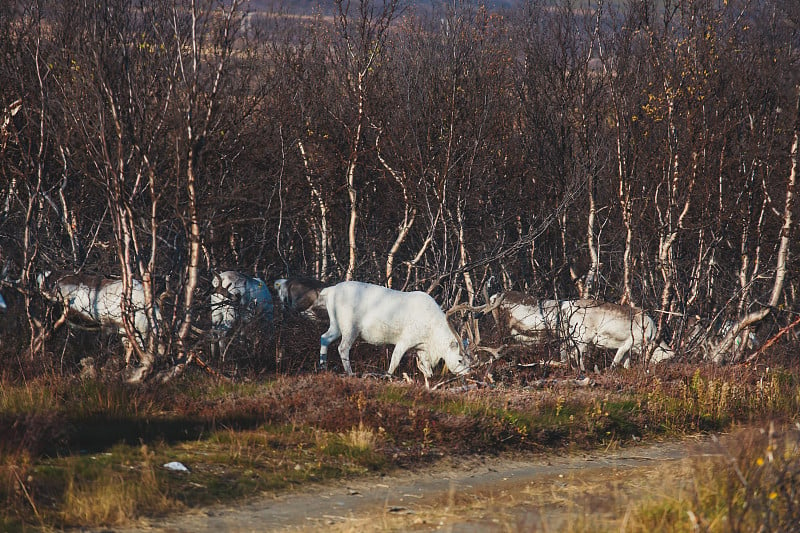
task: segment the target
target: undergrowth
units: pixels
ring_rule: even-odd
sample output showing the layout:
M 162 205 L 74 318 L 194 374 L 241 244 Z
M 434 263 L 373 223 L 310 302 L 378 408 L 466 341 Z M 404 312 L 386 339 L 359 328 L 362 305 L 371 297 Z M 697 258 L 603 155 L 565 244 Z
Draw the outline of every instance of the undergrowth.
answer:
M 695 459 L 694 470 L 695 478 L 690 491 L 683 497 L 663 500 L 643 505 L 632 517 L 630 531 L 661 531 L 682 532 L 705 531 L 711 532 L 796 531 L 800 528 L 800 426 L 777 430 L 774 424 L 755 430 L 741 430 L 732 440 L 735 444 L 719 443 L 719 455 L 712 459 Z
M 603 447 L 639 440 L 730 428 L 734 424 L 764 420 L 795 421 L 800 405 L 798 371 L 791 369 L 694 367 L 671 365 L 657 376 L 641 371 L 611 372 L 598 376 L 594 387 L 577 387 L 566 378 L 535 386 L 522 383 L 434 392 L 418 385 L 324 374 L 281 377 L 259 382 L 221 384 L 204 375 L 188 373 L 180 380 L 163 386 L 131 387 L 117 381 L 41 378 L 22 385 L 4 379 L 0 392 L 0 530 L 34 527 L 107 526 L 127 523 L 138 517 L 295 488 L 307 483 L 425 464 L 448 454 L 500 453 L 504 451 L 535 452 Z M 659 516 L 675 515 L 674 524 L 685 523 L 684 508 L 661 510 Z M 173 472 L 162 466 L 174 460 L 187 466 L 189 472 Z M 765 509 L 782 501 L 783 493 L 773 498 L 766 492 Z M 644 510 L 640 523 L 649 523 Z M 704 520 L 713 515 L 696 512 Z

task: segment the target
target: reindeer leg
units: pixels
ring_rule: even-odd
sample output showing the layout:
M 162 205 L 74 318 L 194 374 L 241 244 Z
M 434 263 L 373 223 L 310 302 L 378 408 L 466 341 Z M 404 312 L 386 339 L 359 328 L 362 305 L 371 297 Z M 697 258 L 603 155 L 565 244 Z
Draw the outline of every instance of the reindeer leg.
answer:
M 629 361 L 630 357 L 629 353 L 632 347 L 633 341 L 634 340 L 630 339 L 621 345 L 618 349 L 612 362 L 611 367 L 612 369 L 619 365 L 626 356 L 627 355 L 626 363 L 623 368 L 628 368 L 630 363 Z
M 581 372 L 585 372 L 584 357 L 584 352 L 580 347 L 576 345 L 576 355 L 578 364 L 581 371 Z
M 209 344 L 209 348 L 210 354 L 212 359 L 216 359 L 219 353 L 219 340 L 217 332 L 214 332 L 213 338 L 211 338 Z
M 580 342 L 568 337 L 564 342 L 561 348 L 562 360 L 567 360 L 570 364 L 570 368 L 572 368 L 572 360 L 574 355 L 574 360 L 580 370 L 585 372 L 583 356 L 583 350 L 581 349 Z
M 321 337 L 320 341 L 319 370 L 327 370 L 327 354 L 329 345 L 341 336 L 341 333 L 336 323 L 332 318 L 329 328 Z M 349 363 L 349 353 L 348 355 L 348 365 Z
M 354 340 L 355 335 L 349 332 L 346 336 L 343 333 L 338 349 L 343 366 L 345 371 L 348 376 L 352 376 L 354 374 L 351 368 L 349 357 L 349 352 Z
M 403 356 L 408 349 L 407 345 L 401 343 L 394 346 L 390 362 L 389 367 L 386 374 L 392 376 L 399 365 Z
M 432 369 L 428 358 L 428 354 L 420 349 L 417 354 L 417 361 L 416 363 L 418 368 L 422 373 L 425 378 L 426 384 L 426 388 L 429 388 L 428 382 L 429 378 L 433 375 L 433 369 Z
M 220 353 L 220 358 L 223 363 L 225 362 L 227 352 L 234 338 L 237 333 L 236 331 L 228 331 L 224 336 L 220 337 L 219 341 L 218 341 Z
M 283 356 L 283 352 L 281 342 L 282 323 L 276 330 L 275 335 L 275 356 L 276 372 L 279 373 L 280 372 Z
M 568 365 L 568 368 L 571 368 L 572 364 L 572 349 L 566 341 L 560 343 L 559 349 L 560 357 L 560 362 L 565 365 Z

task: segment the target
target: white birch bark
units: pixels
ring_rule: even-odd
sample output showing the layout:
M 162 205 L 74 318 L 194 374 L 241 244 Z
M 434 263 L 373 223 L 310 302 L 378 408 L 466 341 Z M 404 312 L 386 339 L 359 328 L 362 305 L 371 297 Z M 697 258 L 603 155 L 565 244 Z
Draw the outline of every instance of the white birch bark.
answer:
M 737 322 L 720 342 L 711 352 L 711 359 L 716 363 L 724 362 L 726 358 L 730 353 L 736 338 L 742 330 L 762 320 L 770 313 L 771 309 L 778 306 L 783 290 L 783 286 L 787 272 L 787 262 L 790 251 L 793 220 L 794 197 L 798 170 L 798 148 L 800 144 L 800 84 L 796 89 L 796 95 L 795 112 L 793 128 L 793 141 L 790 151 L 791 167 L 787 182 L 778 253 L 776 258 L 775 271 L 775 277 L 769 301 L 766 306 L 759 310 L 748 313 Z
M 392 287 L 393 281 L 395 257 L 410 231 L 416 219 L 417 207 L 411 206 L 406 185 L 406 178 L 405 173 L 398 172 L 391 166 L 388 163 L 381 152 L 379 145 L 380 133 L 376 138 L 375 144 L 377 157 L 386 171 L 391 175 L 401 188 L 404 202 L 404 209 L 403 220 L 399 225 L 397 234 L 387 254 L 385 269 L 385 281 L 388 288 Z
M 314 231 L 317 250 L 315 261 L 316 261 L 316 275 L 318 279 L 324 279 L 328 271 L 328 262 L 330 235 L 328 219 L 329 210 L 319 188 L 313 178 L 313 173 L 310 165 L 308 153 L 302 140 L 297 140 L 298 147 L 304 167 L 306 180 L 311 191 L 313 203 L 315 204 L 319 212 L 319 223 L 313 223 L 316 227 Z

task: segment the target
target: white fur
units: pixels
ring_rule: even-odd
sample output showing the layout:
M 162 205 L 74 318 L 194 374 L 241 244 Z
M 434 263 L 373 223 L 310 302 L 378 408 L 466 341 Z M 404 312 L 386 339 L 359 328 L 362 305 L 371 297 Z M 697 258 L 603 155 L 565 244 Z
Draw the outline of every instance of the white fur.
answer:
M 746 330 L 740 331 L 735 340 L 734 345 L 736 350 L 754 350 L 759 348 L 760 344 L 754 331 L 747 329 Z M 736 324 L 736 322 L 732 320 L 725 320 L 719 329 L 719 337 L 725 337 L 728 333 Z
M 224 350 L 226 335 L 233 327 L 237 320 L 248 322 L 260 315 L 267 323 L 271 323 L 273 319 L 273 307 L 272 298 L 266 283 L 259 278 L 247 276 L 235 271 L 226 271 L 213 276 L 212 284 L 214 291 L 211 296 L 211 308 L 212 328 L 219 336 L 220 347 Z
M 525 345 L 536 345 L 541 343 L 547 335 L 558 336 L 560 317 L 560 303 L 555 300 L 542 300 L 536 301 L 531 298 L 524 298 L 524 302 L 518 299 L 507 298 L 499 305 L 507 314 L 507 323 L 503 324 L 516 342 Z M 490 304 L 494 305 L 501 294 L 495 294 L 490 299 Z
M 709 321 L 695 315 L 687 319 L 685 339 L 686 347 L 691 350 L 696 349 L 705 360 L 710 358 L 716 345 L 720 343 L 732 328 L 736 325 L 735 321 L 730 319 Z M 760 347 L 760 343 L 754 331 L 746 328 L 738 333 L 735 339 L 733 348 L 736 353 L 736 357 L 747 351 L 755 350 Z
M 274 282 L 274 288 L 277 292 L 279 301 L 284 305 L 288 305 L 290 301 L 289 299 L 288 280 L 284 278 L 280 278 Z
M 641 353 L 647 345 L 654 343 L 657 330 L 654 321 L 640 309 L 587 299 L 558 301 L 554 300 L 536 300 L 517 293 L 508 293 L 499 307 L 505 312 L 500 315 L 507 322 L 503 324 L 515 339 L 523 344 L 535 344 L 541 342 L 545 335 L 550 334 L 567 344 L 562 347 L 562 361 L 566 361 L 567 350 L 575 350 L 580 369 L 584 370 L 583 354 L 588 345 L 616 351 L 611 367 L 622 363 L 628 368 L 630 351 Z M 651 362 L 658 363 L 674 356 L 674 352 L 661 341 L 654 349 Z
M 352 375 L 349 357 L 350 348 L 358 337 L 373 345 L 394 345 L 387 374 L 393 374 L 405 353 L 413 349 L 417 350 L 418 357 L 417 364 L 426 379 L 430 378 L 436 365 L 443 359 L 451 372 L 461 375 L 469 371 L 459 340 L 451 328 L 444 313 L 432 297 L 422 292 L 402 292 L 376 285 L 352 281 L 347 281 L 321 290 L 316 305 L 326 307 L 330 321 L 330 328 L 321 336 L 320 363 L 323 368 L 326 364 L 328 346 L 337 339 L 341 338 L 338 350 L 346 373 Z
M 653 320 L 639 308 L 583 299 L 584 300 L 563 301 L 561 305 L 562 318 L 566 318 L 568 326 L 567 335 L 577 352 L 577 356 L 581 369 L 584 370 L 583 357 L 583 349 L 590 345 L 605 349 L 617 350 L 612 363 L 612 368 L 622 363 L 626 369 L 630 364 L 630 352 L 642 353 L 647 346 L 656 342 L 657 329 Z M 675 353 L 662 341 L 655 346 L 650 362 L 656 363 L 672 358 Z
M 37 276 L 37 282 L 43 294 L 50 300 L 59 302 L 67 308 L 66 318 L 79 318 L 87 322 L 116 329 L 126 346 L 128 339 L 124 326 L 122 306 L 124 294 L 123 281 L 87 275 L 65 275 L 56 280 L 51 290 L 45 289 L 46 280 L 52 274 L 48 272 Z M 132 324 L 137 343 L 142 350 L 146 350 L 146 341 L 151 331 L 150 321 L 146 312 L 144 290 L 141 282 L 132 279 L 130 309 L 133 314 Z M 162 319 L 157 305 L 153 303 L 157 323 Z M 158 323 L 152 325 L 152 332 L 157 335 Z

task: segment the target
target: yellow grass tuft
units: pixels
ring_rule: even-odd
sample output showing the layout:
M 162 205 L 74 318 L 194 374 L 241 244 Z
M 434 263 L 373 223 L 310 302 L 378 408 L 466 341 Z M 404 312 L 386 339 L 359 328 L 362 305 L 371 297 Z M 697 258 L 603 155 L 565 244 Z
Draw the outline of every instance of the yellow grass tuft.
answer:
M 378 442 L 378 436 L 371 428 L 364 425 L 361 421 L 357 427 L 353 427 L 346 433 L 342 434 L 343 442 L 350 447 L 362 452 L 374 450 Z
M 112 466 L 107 467 L 97 476 L 87 480 L 73 472 L 67 483 L 61 515 L 64 525 L 118 525 L 128 523 L 143 514 L 156 514 L 175 509 L 179 504 L 167 497 L 159 485 L 153 460 L 153 453 L 148 451 L 147 446 L 142 446 L 143 461 L 135 467 L 137 475 L 122 474 L 114 471 Z

